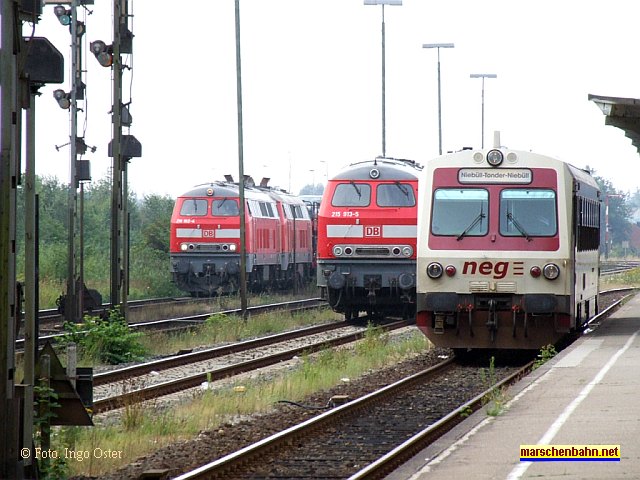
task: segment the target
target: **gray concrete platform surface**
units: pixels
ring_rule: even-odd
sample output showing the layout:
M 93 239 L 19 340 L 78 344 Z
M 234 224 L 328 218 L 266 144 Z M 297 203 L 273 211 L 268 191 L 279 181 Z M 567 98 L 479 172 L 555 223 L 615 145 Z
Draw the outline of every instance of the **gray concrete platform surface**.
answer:
M 640 295 L 636 295 L 592 332 L 579 339 L 568 348 L 507 391 L 507 408 L 500 416 L 489 417 L 484 409 L 479 410 L 438 441 L 388 476 L 388 480 L 495 479 L 640 479 Z M 576 461 L 520 462 L 520 445 L 541 445 L 620 445 L 620 461 Z

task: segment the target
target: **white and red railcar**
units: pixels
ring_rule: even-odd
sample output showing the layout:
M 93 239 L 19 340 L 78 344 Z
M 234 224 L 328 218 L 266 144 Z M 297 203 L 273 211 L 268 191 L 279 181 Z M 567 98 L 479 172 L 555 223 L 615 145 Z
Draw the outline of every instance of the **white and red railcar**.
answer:
M 413 315 L 415 303 L 416 237 L 418 173 L 421 167 L 412 161 L 382 158 L 351 164 L 329 180 L 321 201 L 318 217 L 317 283 L 334 311 L 344 314 L 346 319 L 357 317 L 361 311 L 374 315 Z
M 600 192 L 597 184 L 588 172 L 556 159 L 538 154 L 499 147 L 485 150 L 465 150 L 430 160 L 421 177 L 418 220 L 417 301 L 417 325 L 435 345 L 452 348 L 538 349 L 549 344 L 555 344 L 568 333 L 579 329 L 598 309 L 600 220 Z
M 227 180 L 200 185 L 179 197 L 176 201 L 171 221 L 170 266 L 173 282 L 182 290 L 194 296 L 211 296 L 238 291 L 240 279 L 240 231 L 239 186 L 227 175 Z M 307 208 L 301 199 L 285 192 L 267 187 L 268 179 L 264 179 L 260 186 L 256 186 L 250 177 L 246 177 L 244 190 L 245 206 L 246 279 L 251 290 L 259 291 L 265 288 L 290 288 L 295 280 L 299 285 L 310 280 L 315 273 L 312 268 L 313 256 L 312 224 Z

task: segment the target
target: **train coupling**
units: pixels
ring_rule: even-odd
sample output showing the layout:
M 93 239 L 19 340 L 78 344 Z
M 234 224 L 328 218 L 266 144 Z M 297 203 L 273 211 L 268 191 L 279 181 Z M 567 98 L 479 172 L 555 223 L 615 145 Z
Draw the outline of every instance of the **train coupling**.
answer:
M 445 315 L 440 314 L 436 314 L 435 317 L 434 322 L 434 326 L 433 330 L 434 334 L 440 334 L 438 335 L 444 334 Z

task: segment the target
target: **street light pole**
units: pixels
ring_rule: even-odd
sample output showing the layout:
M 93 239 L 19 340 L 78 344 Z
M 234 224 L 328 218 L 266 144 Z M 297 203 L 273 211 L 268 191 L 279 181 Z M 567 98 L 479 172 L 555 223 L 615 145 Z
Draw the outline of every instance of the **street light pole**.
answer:
M 364 0 L 364 5 L 382 5 L 382 23 L 381 27 L 382 43 L 382 156 L 386 158 L 386 88 L 385 81 L 386 83 L 385 65 L 386 61 L 385 48 L 385 31 L 384 8 L 385 5 L 398 6 L 402 6 L 402 0 Z
M 481 143 L 481 147 L 484 148 L 484 82 L 485 78 L 497 78 L 497 74 L 470 74 L 470 78 L 482 78 L 482 119 L 481 136 L 482 134 Z
M 423 48 L 437 48 L 437 60 L 438 88 L 438 115 L 439 137 L 439 155 L 442 155 L 442 136 L 441 113 L 441 81 L 440 58 L 440 48 L 454 48 L 454 43 L 436 43 L 434 44 L 423 44 Z

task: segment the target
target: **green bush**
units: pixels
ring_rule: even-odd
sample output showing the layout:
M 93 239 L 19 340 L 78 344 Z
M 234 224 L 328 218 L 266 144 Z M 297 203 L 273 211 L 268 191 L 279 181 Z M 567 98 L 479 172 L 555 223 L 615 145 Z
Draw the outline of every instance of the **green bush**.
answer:
M 123 318 L 117 310 L 110 310 L 108 319 L 104 320 L 98 317 L 86 316 L 84 322 L 77 324 L 66 322 L 64 328 L 68 331 L 61 340 L 61 344 L 76 343 L 84 356 L 90 359 L 113 365 L 138 360 L 144 357 L 146 350 L 139 340 L 142 334 L 138 332 L 132 332 Z

